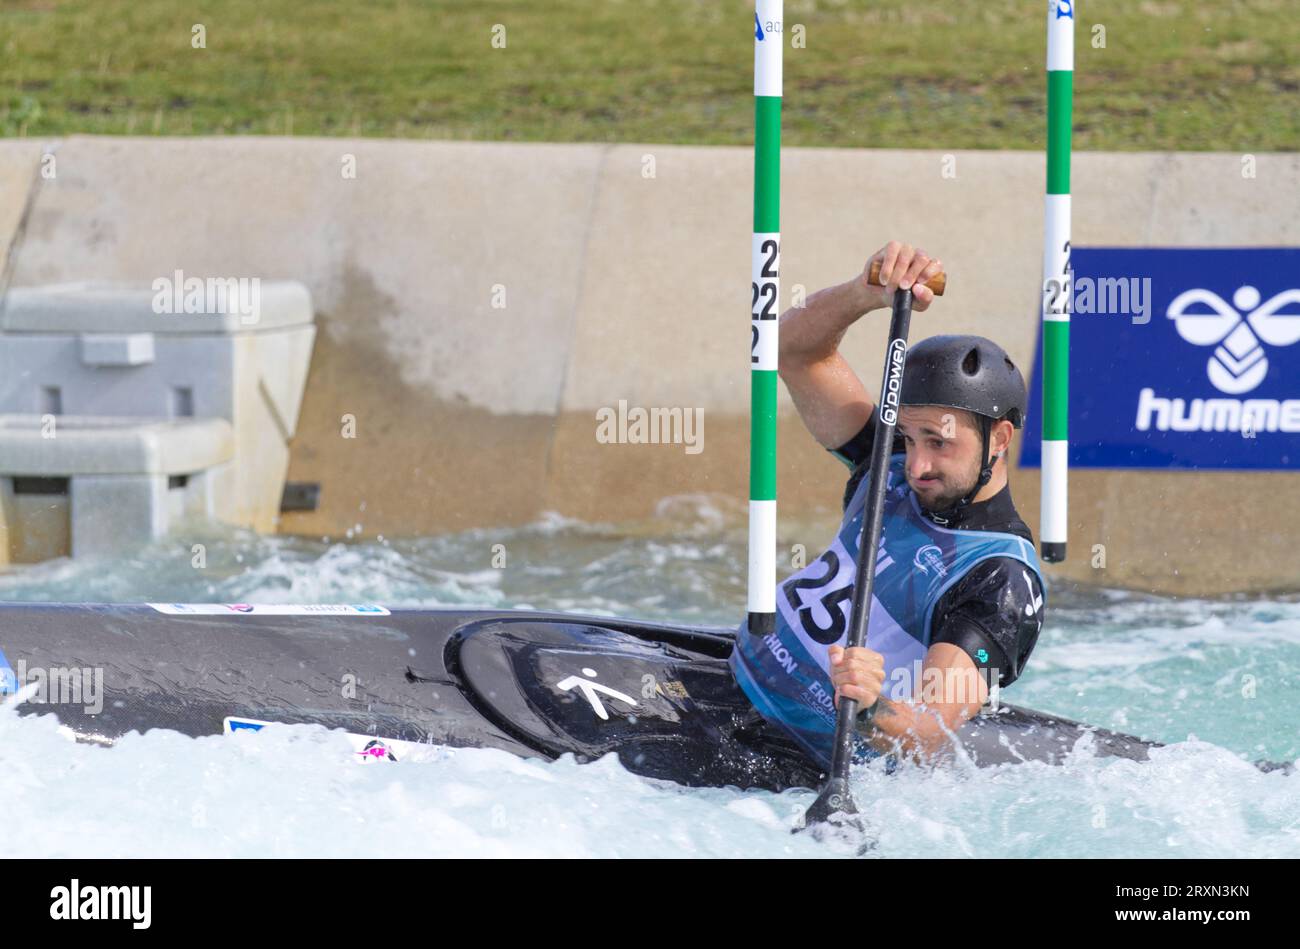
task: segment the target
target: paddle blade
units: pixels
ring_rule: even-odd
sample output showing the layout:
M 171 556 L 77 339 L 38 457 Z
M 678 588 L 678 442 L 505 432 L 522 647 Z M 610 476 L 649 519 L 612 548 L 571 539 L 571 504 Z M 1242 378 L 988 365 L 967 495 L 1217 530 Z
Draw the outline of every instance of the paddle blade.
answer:
M 856 807 L 846 780 L 831 778 L 815 802 L 807 809 L 802 823 L 792 829 L 794 833 L 806 831 L 819 841 L 828 841 L 850 846 L 860 857 L 874 849 L 875 843 Z
M 841 815 L 845 817 L 855 817 L 858 812 L 852 797 L 847 778 L 843 777 L 830 777 L 815 802 L 810 806 L 805 815 L 805 826 L 809 824 L 830 822 L 835 815 Z

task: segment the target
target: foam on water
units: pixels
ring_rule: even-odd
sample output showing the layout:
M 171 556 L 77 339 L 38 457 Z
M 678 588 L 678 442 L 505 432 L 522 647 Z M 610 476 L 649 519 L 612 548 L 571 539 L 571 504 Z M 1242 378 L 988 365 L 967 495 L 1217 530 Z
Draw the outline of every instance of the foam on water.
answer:
M 814 794 L 683 788 L 639 778 L 610 757 L 595 763 L 522 761 L 500 751 L 435 749 L 402 762 L 360 762 L 342 734 L 315 727 L 274 727 L 260 732 L 196 739 L 161 731 L 128 736 L 111 749 L 71 743 L 51 716 L 18 716 L 11 704 L 0 709 L 0 810 L 16 833 L 0 836 L 0 856 L 838 856 L 853 850 L 788 831 Z M 1205 602 L 1055 586 L 1049 590 L 1048 626 L 1024 676 L 1003 699 L 1172 743 L 1146 764 L 1091 757 L 1083 747 L 1063 766 L 904 768 L 890 777 L 868 766 L 854 775 L 855 795 L 877 840 L 876 856 L 1300 856 L 1300 776 L 1259 772 L 1242 758 L 1300 758 L 1300 716 L 1292 697 L 1300 674 L 1300 604 L 1294 597 Z M 160 543 L 112 564 L 60 561 L 0 577 L 0 599 L 87 601 L 345 602 L 559 609 L 641 618 L 732 625 L 744 600 L 744 534 L 700 499 L 685 499 L 672 511 L 691 524 L 667 537 L 639 526 L 588 525 L 555 518 L 512 531 L 481 531 L 411 541 L 344 544 L 196 528 L 181 542 Z M 205 544 L 206 566 L 192 568 L 193 543 Z M 506 569 L 492 566 L 493 544 L 505 544 Z

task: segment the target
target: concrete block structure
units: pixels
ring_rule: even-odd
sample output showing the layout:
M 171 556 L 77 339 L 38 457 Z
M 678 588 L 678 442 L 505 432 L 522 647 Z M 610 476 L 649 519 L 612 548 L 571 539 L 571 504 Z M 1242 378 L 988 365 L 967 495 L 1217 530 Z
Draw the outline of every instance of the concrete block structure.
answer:
M 152 287 L 95 282 L 12 289 L 0 303 L 0 534 L 0 561 L 27 562 L 62 555 L 105 555 L 164 535 L 177 519 L 193 515 L 270 532 L 276 530 L 291 438 L 295 430 L 316 331 L 307 288 L 294 282 L 251 283 L 245 297 L 206 293 L 212 286 L 207 280 L 189 284 L 194 294 L 175 293 L 171 277 Z

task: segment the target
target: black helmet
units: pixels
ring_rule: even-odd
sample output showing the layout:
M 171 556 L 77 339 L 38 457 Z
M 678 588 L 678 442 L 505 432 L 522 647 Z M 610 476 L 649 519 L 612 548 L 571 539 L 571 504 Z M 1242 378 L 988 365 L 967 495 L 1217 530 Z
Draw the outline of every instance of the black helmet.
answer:
M 1021 373 L 1004 350 L 990 339 L 974 335 L 940 335 L 921 340 L 907 354 L 899 405 L 938 405 L 963 409 L 992 420 L 1007 418 L 1015 428 L 1023 428 L 1027 399 L 1026 385 Z
M 906 358 L 899 405 L 936 405 L 962 409 L 975 414 L 983 443 L 981 469 L 975 486 L 945 512 L 930 512 L 931 518 L 943 524 L 958 509 L 970 504 L 978 492 L 991 479 L 994 460 L 989 458 L 989 436 L 993 421 L 1006 417 L 1017 428 L 1023 428 L 1026 411 L 1027 391 L 1023 376 L 1004 350 L 990 339 L 973 335 L 939 335 L 922 340 L 909 350 Z

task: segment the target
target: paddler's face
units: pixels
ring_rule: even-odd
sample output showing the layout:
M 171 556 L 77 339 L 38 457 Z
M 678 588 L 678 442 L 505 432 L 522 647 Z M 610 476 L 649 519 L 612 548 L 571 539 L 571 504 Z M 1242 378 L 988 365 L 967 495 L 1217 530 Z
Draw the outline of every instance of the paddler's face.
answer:
M 906 443 L 906 477 L 921 506 L 927 510 L 940 511 L 957 502 L 974 487 L 979 476 L 982 441 L 974 416 L 964 411 L 942 406 L 901 406 L 896 430 L 903 435 Z

